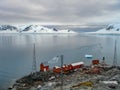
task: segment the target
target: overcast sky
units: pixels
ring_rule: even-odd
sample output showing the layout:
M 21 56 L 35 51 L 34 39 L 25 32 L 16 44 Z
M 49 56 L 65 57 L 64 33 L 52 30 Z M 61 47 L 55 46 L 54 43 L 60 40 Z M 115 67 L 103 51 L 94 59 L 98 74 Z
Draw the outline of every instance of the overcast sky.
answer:
M 34 24 L 84 24 L 102 24 L 115 23 L 119 23 L 120 21 L 120 0 L 0 0 L 0 24 L 29 24 L 33 23 Z

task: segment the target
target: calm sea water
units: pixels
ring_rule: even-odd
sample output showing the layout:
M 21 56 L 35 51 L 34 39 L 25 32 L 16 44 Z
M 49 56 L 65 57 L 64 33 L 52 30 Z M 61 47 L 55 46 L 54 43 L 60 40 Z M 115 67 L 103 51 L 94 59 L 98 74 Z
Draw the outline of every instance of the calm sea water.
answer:
M 63 56 L 64 54 L 64 63 L 67 64 L 80 61 L 84 61 L 86 65 L 91 63 L 91 59 L 88 59 L 84 57 L 86 55 L 84 54 L 89 54 L 93 55 L 93 58 L 92 59 L 102 59 L 103 56 L 105 56 L 107 64 L 112 64 L 113 60 L 114 49 L 115 43 L 115 38 L 117 41 L 117 56 L 118 64 L 120 64 L 120 47 L 119 49 L 120 41 L 120 36 L 106 35 L 90 35 L 76 34 L 78 35 L 70 34 L 71 35 L 63 34 L 58 34 L 60 35 L 52 34 L 22 34 L 24 35 L 16 34 L 0 34 L 0 90 L 2 90 L 7 87 L 11 84 L 17 79 L 21 77 L 30 73 L 31 73 L 32 69 L 33 47 L 34 42 L 36 46 L 37 70 L 39 71 L 39 64 L 42 62 L 46 62 L 50 60 L 54 57 L 62 54 Z M 55 65 L 60 65 L 60 61 L 59 61 L 55 63 L 49 63 L 49 64 L 51 67 Z

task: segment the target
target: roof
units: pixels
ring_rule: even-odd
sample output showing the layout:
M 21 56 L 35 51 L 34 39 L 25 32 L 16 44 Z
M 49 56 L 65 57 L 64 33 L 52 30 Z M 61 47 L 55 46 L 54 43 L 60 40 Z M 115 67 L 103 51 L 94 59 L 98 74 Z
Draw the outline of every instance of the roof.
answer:
M 55 66 L 55 68 L 61 68 L 59 66 Z
M 78 62 L 77 63 L 73 63 L 71 64 L 72 66 L 81 65 L 85 63 L 83 62 Z

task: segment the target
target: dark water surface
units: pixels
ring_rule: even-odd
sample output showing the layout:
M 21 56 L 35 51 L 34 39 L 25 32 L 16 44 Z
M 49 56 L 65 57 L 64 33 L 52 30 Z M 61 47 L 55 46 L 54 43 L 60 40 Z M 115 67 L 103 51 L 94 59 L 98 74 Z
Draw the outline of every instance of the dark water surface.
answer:
M 118 64 L 120 64 L 120 40 L 120 36 L 106 35 L 90 35 L 76 34 L 78 35 L 70 34 L 71 35 L 63 34 L 56 35 L 54 34 L 22 34 L 24 35 L 16 34 L 0 34 L 0 90 L 1 90 L 6 87 L 7 87 L 17 79 L 21 77 L 30 73 L 31 73 L 32 69 L 33 48 L 33 43 L 35 43 L 36 47 L 37 68 L 38 72 L 39 70 L 39 64 L 42 62 L 48 61 L 55 57 L 55 56 L 63 54 L 64 56 L 64 63 L 71 63 L 80 61 L 84 61 L 86 63 L 84 64 L 89 64 L 91 60 L 85 58 L 84 56 L 85 54 L 89 54 L 93 55 L 93 59 L 102 59 L 103 56 L 105 56 L 107 64 L 112 64 L 113 60 L 114 49 L 115 43 L 115 39 L 117 39 L 117 54 Z M 60 65 L 60 61 L 56 62 L 58 63 L 50 63 L 50 66 L 59 65 Z

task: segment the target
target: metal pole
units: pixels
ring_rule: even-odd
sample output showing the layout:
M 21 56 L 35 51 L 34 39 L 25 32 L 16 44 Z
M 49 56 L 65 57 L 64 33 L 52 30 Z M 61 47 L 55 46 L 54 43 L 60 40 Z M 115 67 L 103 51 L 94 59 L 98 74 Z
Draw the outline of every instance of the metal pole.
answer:
M 115 40 L 115 44 L 114 53 L 113 66 L 113 67 L 117 67 L 117 50 L 116 43 L 117 45 L 117 40 Z
M 63 65 L 63 55 L 59 56 L 61 57 L 61 90 L 63 90 L 63 67 L 62 69 Z
M 33 54 L 33 66 L 32 64 L 33 73 L 37 71 L 36 64 L 36 60 L 35 49 L 35 45 L 34 43 Z

